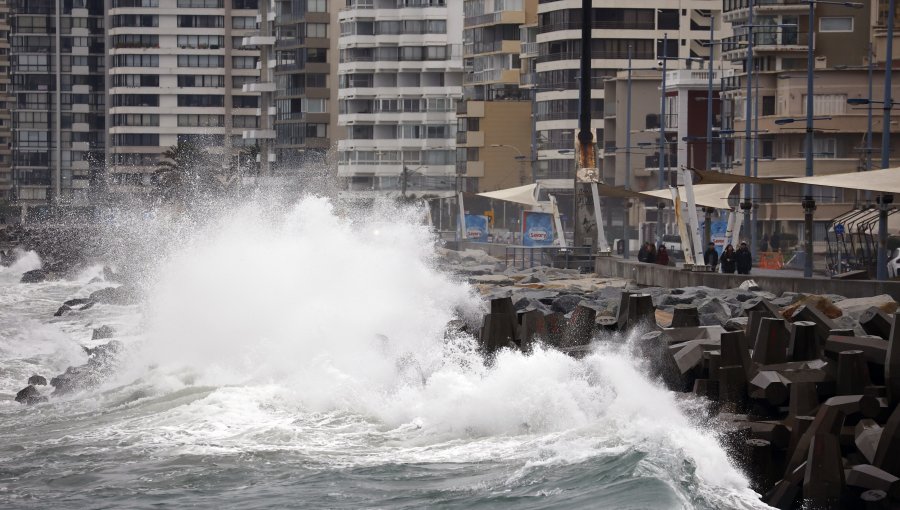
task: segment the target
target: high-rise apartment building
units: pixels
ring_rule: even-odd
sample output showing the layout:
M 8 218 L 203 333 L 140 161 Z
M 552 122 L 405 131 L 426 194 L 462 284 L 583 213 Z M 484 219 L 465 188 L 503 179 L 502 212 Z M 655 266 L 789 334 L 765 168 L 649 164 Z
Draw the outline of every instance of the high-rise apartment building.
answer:
M 339 3 L 322 0 L 285 0 L 276 2 L 275 29 L 276 42 L 274 75 L 276 116 L 274 122 L 276 134 L 274 145 L 278 168 L 289 173 L 296 171 L 306 162 L 322 160 L 330 147 L 337 115 L 337 80 L 336 73 L 337 51 L 331 46 L 337 37 L 336 21 Z
M 647 0 L 634 5 L 615 0 L 594 0 L 592 16 L 592 71 L 590 76 L 592 95 L 592 127 L 597 133 L 596 140 L 603 140 L 604 80 L 615 77 L 617 72 L 628 67 L 629 51 L 635 68 L 655 67 L 661 56 L 680 59 L 707 57 L 709 49 L 705 44 L 709 39 L 710 13 L 717 14 L 721 9 L 721 2 L 716 0 Z M 580 3 L 563 0 L 540 0 L 536 40 L 538 52 L 535 63 L 537 169 L 536 178 L 544 183 L 544 188 L 571 189 L 574 178 L 574 139 L 578 116 L 581 42 L 582 13 Z M 686 68 L 685 60 L 668 61 L 668 69 Z M 571 204 L 561 192 L 560 208 L 565 212 L 571 211 Z
M 347 180 L 350 196 L 362 197 L 399 192 L 403 187 L 415 194 L 453 190 L 459 186 L 456 177 L 456 105 L 462 96 L 463 64 L 462 54 L 463 32 L 463 1 L 457 0 L 348 0 L 345 10 L 340 11 L 339 124 L 346 128 L 346 137 L 338 142 L 339 157 L 338 174 Z
M 258 132 L 260 119 L 260 91 L 255 87 L 244 86 L 259 83 L 260 69 L 259 49 L 245 45 L 245 37 L 256 36 L 259 13 L 258 0 L 112 0 L 107 14 L 109 51 L 108 146 L 108 182 L 111 193 L 140 192 L 150 185 L 161 154 L 181 142 L 195 143 L 223 155 L 222 166 L 228 167 L 244 145 L 254 145 L 265 133 Z M 247 130 L 253 136 L 243 137 Z
M 737 135 L 745 133 L 747 126 L 747 24 L 752 20 L 754 38 L 751 91 L 751 127 L 750 165 L 747 169 L 745 138 L 735 142 L 734 172 L 762 177 L 800 177 L 806 174 L 806 120 L 807 56 L 811 31 L 814 38 L 814 139 L 812 148 L 814 176 L 841 173 L 880 167 L 882 120 L 880 105 L 875 107 L 872 124 L 873 146 L 867 148 L 868 108 L 850 106 L 847 99 L 869 99 L 869 48 L 872 44 L 873 80 L 873 100 L 881 101 L 884 87 L 886 1 L 865 2 L 865 8 L 855 9 L 847 5 L 821 4 L 815 6 L 815 21 L 811 28 L 808 17 L 809 4 L 786 0 L 757 2 L 751 13 L 748 0 L 725 0 L 724 19 L 732 24 L 734 35 L 726 40 L 724 56 L 735 63 L 735 77 L 726 80 L 726 94 L 734 103 L 732 122 Z M 777 187 L 763 185 L 749 188 L 740 196 L 751 200 L 755 220 L 751 225 L 759 239 L 776 231 L 796 238 L 798 243 L 804 243 L 802 198 L 806 192 L 802 186 L 785 185 Z M 816 202 L 813 237 L 816 251 L 824 250 L 824 237 L 828 222 L 858 203 L 864 203 L 867 195 L 834 188 L 814 188 L 812 197 Z M 893 146 L 890 152 L 892 166 L 897 164 L 900 154 Z M 895 86 L 892 96 L 897 98 L 900 88 Z M 744 232 L 749 240 L 753 232 Z
M 76 206 L 89 204 L 90 183 L 103 166 L 105 89 L 104 8 L 103 0 L 78 0 L 64 3 L 48 1 L 14 0 L 10 5 L 10 73 L 12 77 L 12 160 L 13 176 L 12 199 L 26 210 L 31 206 L 42 206 L 51 202 Z
M 532 91 L 522 84 L 522 36 L 527 33 L 523 27 L 537 23 L 537 0 L 464 0 L 464 100 L 458 104 L 457 161 L 458 174 L 469 184 L 466 189 L 489 191 L 526 184 L 532 181 Z
M 10 32 L 9 17 L 10 10 L 8 0 L 0 0 L 0 225 L 4 224 L 16 214 L 9 207 L 13 186 L 11 156 L 11 114 L 10 109 L 14 100 L 10 94 L 11 85 L 10 64 L 9 56 L 10 50 L 9 36 Z

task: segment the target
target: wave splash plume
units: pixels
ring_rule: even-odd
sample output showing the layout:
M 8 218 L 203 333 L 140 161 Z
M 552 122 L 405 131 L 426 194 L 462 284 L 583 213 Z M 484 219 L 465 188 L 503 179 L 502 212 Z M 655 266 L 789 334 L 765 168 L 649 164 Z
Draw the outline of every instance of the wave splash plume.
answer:
M 14 433 L 23 450 L 0 449 L 0 461 L 27 463 L 25 453 L 68 462 L 67 469 L 50 475 L 61 481 L 80 469 L 90 473 L 77 492 L 47 481 L 47 468 L 21 473 L 5 494 L 58 499 L 73 504 L 97 497 L 138 507 L 152 493 L 172 502 L 199 501 L 231 507 L 294 505 L 317 507 L 418 507 L 436 505 L 453 507 L 764 508 L 717 442 L 714 432 L 700 426 L 706 414 L 701 403 L 680 399 L 646 377 L 641 362 L 629 355 L 628 339 L 606 339 L 582 360 L 540 347 L 529 355 L 504 350 L 487 366 L 469 336 L 446 334 L 445 327 L 452 318 L 477 319 L 486 307 L 469 286 L 436 269 L 433 235 L 421 224 L 422 210 L 382 205 L 364 216 L 338 214 L 328 199 L 309 197 L 276 218 L 264 207 L 243 207 L 207 223 L 163 249 L 145 284 L 144 306 L 119 311 L 141 316 L 137 332 L 126 339 L 128 353 L 119 372 L 99 390 L 28 409 L 0 405 L 0 432 Z

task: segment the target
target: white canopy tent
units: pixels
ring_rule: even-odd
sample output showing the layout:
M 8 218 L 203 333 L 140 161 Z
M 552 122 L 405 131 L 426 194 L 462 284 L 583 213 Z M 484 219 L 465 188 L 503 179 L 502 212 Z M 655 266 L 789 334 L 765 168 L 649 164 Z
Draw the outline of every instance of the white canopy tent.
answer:
M 493 199 L 528 205 L 534 207 L 540 207 L 540 203 L 536 197 L 538 184 L 530 184 L 528 185 L 481 193 L 477 195 Z
M 895 193 L 900 194 L 900 167 L 893 168 L 819 176 L 777 179 L 780 181 L 794 183 L 850 189 L 887 193 Z
M 697 206 L 710 207 L 718 209 L 730 209 L 728 202 L 728 198 L 735 185 L 731 183 L 723 184 L 701 184 L 693 186 L 695 202 Z M 641 194 L 669 201 L 673 201 L 670 189 L 658 190 L 641 192 Z M 678 186 L 679 197 L 682 201 L 687 202 L 687 196 L 684 186 Z

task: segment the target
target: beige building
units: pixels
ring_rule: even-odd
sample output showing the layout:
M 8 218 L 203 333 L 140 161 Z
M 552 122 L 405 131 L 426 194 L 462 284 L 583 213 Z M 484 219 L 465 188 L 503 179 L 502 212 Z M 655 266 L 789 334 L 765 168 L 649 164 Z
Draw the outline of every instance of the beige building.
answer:
M 815 122 L 814 143 L 814 176 L 865 170 L 869 164 L 866 138 L 868 108 L 848 105 L 847 99 L 868 98 L 868 48 L 871 41 L 874 47 L 873 99 L 877 101 L 883 98 L 884 38 L 883 21 L 875 2 L 869 1 L 863 10 L 823 4 L 816 7 L 815 34 L 814 114 L 822 119 Z M 757 29 L 754 47 L 754 65 L 758 79 L 753 107 L 758 115 L 758 135 L 752 139 L 750 174 L 762 177 L 795 177 L 805 175 L 805 130 L 807 77 L 806 64 L 809 36 L 808 5 L 786 0 L 755 7 L 753 25 L 787 25 L 783 28 Z M 804 212 L 800 203 L 804 192 L 801 186 L 763 186 L 752 192 L 757 215 L 757 234 L 760 238 L 775 231 L 796 235 L 799 242 L 803 241 L 802 223 Z M 725 55 L 738 67 L 725 95 L 734 102 L 733 120 L 736 137 L 733 173 L 745 174 L 746 75 L 743 71 L 746 48 L 725 46 Z M 813 194 L 816 204 L 814 232 L 815 250 L 821 252 L 827 222 L 866 200 L 864 194 L 832 188 L 815 188 Z M 741 43 L 746 41 L 745 30 L 738 27 L 747 22 L 749 13 L 744 0 L 726 0 L 724 14 L 738 35 L 726 40 Z M 873 127 L 872 168 L 880 168 L 882 112 L 879 104 L 873 107 Z M 900 164 L 900 152 L 892 146 L 891 167 Z M 900 87 L 895 87 L 892 96 L 898 97 Z
M 528 33 L 523 27 L 536 25 L 538 0 L 519 0 L 511 2 L 501 2 L 493 0 L 465 0 L 464 11 L 464 100 L 458 104 L 457 159 L 457 170 L 468 191 L 490 191 L 532 183 L 532 91 L 522 86 L 523 37 Z

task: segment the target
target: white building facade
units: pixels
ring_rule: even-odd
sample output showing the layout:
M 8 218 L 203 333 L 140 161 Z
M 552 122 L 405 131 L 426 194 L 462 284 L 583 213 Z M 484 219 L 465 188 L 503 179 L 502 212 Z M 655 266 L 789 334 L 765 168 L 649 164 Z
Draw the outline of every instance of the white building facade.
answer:
M 338 174 L 346 180 L 349 196 L 364 197 L 396 193 L 403 187 L 416 194 L 456 189 L 456 103 L 462 99 L 463 62 L 463 2 L 459 0 L 353 0 L 338 14 L 340 23 L 339 104 L 338 124 L 346 128 L 346 137 L 338 142 L 339 159 Z

